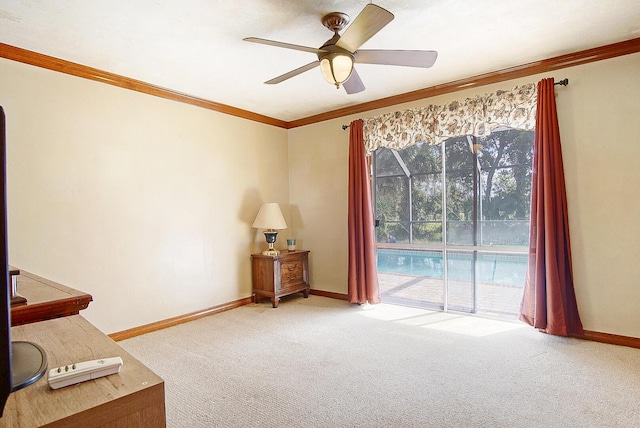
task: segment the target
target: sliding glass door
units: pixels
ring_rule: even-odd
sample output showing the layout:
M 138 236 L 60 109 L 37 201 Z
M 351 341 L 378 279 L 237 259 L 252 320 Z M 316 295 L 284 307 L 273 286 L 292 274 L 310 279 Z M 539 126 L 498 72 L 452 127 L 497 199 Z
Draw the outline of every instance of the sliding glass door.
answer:
M 376 235 L 378 246 L 378 269 L 383 301 L 440 309 L 512 317 L 517 315 L 526 270 L 533 132 L 517 130 L 503 130 L 481 139 L 465 136 L 451 139 L 438 146 L 419 144 L 402 150 L 378 149 L 374 155 L 374 191 L 375 213 L 378 224 Z

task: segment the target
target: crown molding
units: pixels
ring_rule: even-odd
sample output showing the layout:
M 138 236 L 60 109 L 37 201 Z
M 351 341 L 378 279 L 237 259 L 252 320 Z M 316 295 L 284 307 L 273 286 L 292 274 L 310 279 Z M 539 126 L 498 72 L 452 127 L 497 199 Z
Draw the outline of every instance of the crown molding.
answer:
M 0 43 L 0 57 L 11 60 L 59 72 L 104 83 L 139 92 L 193 105 L 226 114 L 286 129 L 290 129 L 298 127 L 405 103 L 463 90 L 542 73 L 630 54 L 640 52 L 640 37 L 629 40 L 504 69 L 451 82 L 330 111 L 288 122 L 249 111 L 185 94 L 126 77 L 31 51 L 5 44 Z
M 100 82 L 135 91 L 216 111 L 222 113 L 258 122 L 283 128 L 287 128 L 287 122 L 223 104 L 200 98 L 119 75 L 68 61 L 5 44 L 0 43 L 0 57 L 19 62 L 83 78 Z
M 288 122 L 288 129 L 382 108 L 432 97 L 439 95 L 460 91 L 472 87 L 477 87 L 542 73 L 625 55 L 640 52 L 640 37 L 630 40 L 551 58 L 459 80 L 418 90 L 331 111 Z

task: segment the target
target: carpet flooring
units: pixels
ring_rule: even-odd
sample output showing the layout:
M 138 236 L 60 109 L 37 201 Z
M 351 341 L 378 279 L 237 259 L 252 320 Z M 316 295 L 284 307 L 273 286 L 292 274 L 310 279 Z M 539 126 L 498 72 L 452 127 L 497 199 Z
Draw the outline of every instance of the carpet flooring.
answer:
M 546 335 L 520 323 L 382 304 L 359 306 L 319 296 L 302 297 L 298 295 L 283 299 L 276 310 L 267 301 L 250 305 L 119 342 L 121 346 L 166 380 L 167 427 L 575 427 L 640 427 L 640 349 Z

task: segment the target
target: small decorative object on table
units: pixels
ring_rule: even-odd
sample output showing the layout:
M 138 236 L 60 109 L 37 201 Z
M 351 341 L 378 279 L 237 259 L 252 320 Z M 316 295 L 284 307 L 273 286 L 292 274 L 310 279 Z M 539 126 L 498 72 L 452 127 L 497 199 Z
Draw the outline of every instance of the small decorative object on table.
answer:
M 296 239 L 294 238 L 291 238 L 287 239 L 287 247 L 288 251 L 295 251 L 296 249 Z
M 24 297 L 18 294 L 17 289 L 17 278 L 20 274 L 20 270 L 10 267 L 10 270 L 11 286 L 9 287 L 10 295 L 11 306 L 24 305 L 27 303 L 27 299 Z

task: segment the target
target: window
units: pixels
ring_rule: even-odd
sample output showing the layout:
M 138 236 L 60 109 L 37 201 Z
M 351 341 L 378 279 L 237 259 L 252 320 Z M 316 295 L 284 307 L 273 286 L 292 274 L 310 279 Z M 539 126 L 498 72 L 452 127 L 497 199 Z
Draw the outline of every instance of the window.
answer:
M 482 138 L 467 136 L 452 138 L 439 145 L 416 144 L 400 150 L 381 148 L 374 152 L 374 210 L 379 225 L 376 230 L 380 284 L 383 301 L 511 317 L 517 315 L 526 271 L 528 244 L 533 142 L 533 131 L 504 129 Z

